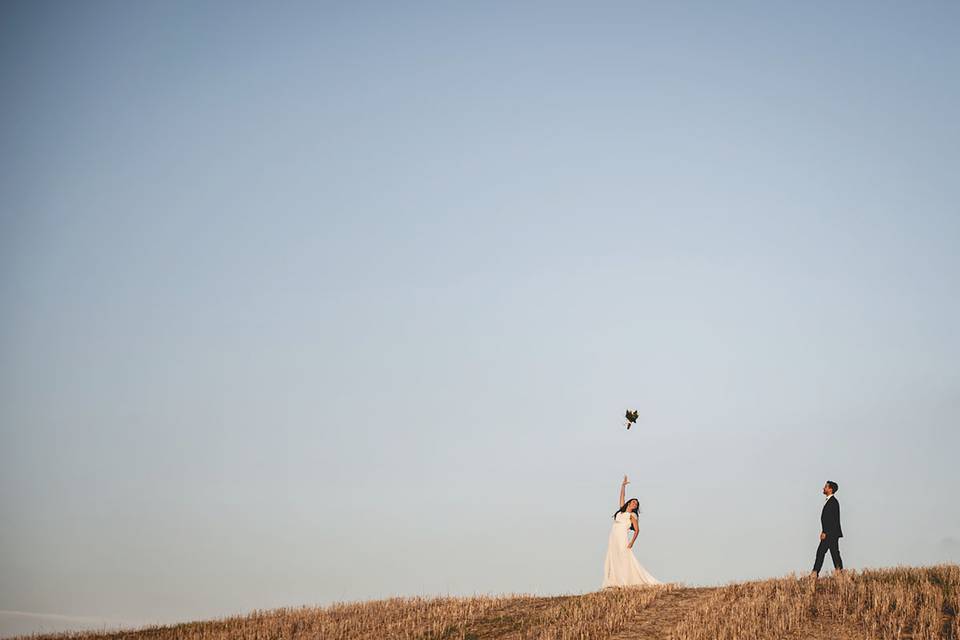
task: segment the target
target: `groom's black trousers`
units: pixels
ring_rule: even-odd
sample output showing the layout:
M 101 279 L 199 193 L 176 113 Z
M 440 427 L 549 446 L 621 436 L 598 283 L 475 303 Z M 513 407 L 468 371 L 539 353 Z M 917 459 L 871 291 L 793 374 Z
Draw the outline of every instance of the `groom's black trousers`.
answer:
M 825 540 L 821 540 L 816 553 L 815 563 L 813 569 L 815 573 L 819 574 L 823 564 L 827 550 L 829 549 L 832 561 L 835 569 L 842 569 L 843 565 L 839 550 L 839 538 L 834 536 L 828 535 Z

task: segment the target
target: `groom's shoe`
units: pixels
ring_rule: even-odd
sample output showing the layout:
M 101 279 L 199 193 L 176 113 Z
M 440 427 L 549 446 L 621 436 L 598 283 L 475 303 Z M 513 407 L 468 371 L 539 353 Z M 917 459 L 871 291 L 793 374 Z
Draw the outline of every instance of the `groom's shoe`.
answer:
M 811 571 L 808 577 L 815 580 L 818 579 L 818 573 L 814 571 Z

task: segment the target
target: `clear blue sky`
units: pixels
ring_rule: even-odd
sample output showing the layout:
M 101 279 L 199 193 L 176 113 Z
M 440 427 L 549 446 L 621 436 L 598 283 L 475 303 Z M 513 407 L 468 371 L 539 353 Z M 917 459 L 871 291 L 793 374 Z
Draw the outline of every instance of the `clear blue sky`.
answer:
M 582 592 L 598 588 L 619 478 L 628 472 L 643 507 L 637 557 L 659 579 L 708 584 L 810 570 L 819 530 L 820 489 L 827 478 L 840 482 L 846 564 L 854 568 L 960 560 L 960 434 L 960 179 L 960 6 L 955 3 L 634 3 L 382 3 L 5 2 L 0 9 L 0 199 L 0 576 L 0 634 L 108 620 L 135 624 L 223 615 L 258 608 L 425 593 Z M 627 433 L 620 415 L 635 405 L 641 423 Z

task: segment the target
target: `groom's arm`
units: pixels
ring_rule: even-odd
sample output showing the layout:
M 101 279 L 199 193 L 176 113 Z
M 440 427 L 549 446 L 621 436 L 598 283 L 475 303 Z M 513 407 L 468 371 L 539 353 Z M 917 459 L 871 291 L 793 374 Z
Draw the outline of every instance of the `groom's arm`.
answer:
M 839 505 L 836 500 L 831 500 L 828 506 L 828 510 L 827 514 L 825 532 L 831 535 L 835 535 L 839 529 L 840 518 Z

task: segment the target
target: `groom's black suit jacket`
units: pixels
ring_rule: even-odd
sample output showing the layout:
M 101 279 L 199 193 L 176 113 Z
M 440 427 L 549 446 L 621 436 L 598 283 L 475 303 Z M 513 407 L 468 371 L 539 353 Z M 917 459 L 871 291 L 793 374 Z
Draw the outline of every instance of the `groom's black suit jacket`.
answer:
M 822 530 L 828 537 L 833 538 L 843 537 L 840 521 L 840 508 L 839 503 L 835 496 L 831 496 L 825 503 L 822 511 L 821 518 Z

